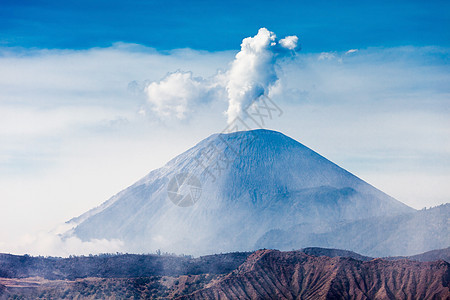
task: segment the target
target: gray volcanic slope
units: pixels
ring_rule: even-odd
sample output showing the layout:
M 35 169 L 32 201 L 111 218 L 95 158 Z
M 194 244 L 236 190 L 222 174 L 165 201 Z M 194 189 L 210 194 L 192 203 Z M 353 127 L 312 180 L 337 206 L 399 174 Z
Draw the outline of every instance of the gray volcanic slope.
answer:
M 164 167 L 153 171 L 133 185 L 114 196 L 100 206 L 70 221 L 74 228 L 66 236 L 75 235 L 83 240 L 98 239 L 118 239 L 124 241 L 125 251 L 148 252 L 157 250 L 196 255 L 232 251 L 248 251 L 265 246 L 259 239 L 272 230 L 286 230 L 298 224 L 308 224 L 315 232 L 328 231 L 333 224 L 377 217 L 383 217 L 415 212 L 414 210 L 382 192 L 296 141 L 278 132 L 266 130 L 254 130 L 223 134 L 214 134 L 167 163 Z M 169 199 L 167 190 L 169 181 L 178 175 L 180 188 L 179 193 L 202 193 L 195 205 L 185 207 L 177 205 Z M 182 185 L 180 180 L 185 173 L 190 174 L 189 185 Z M 195 189 L 195 184 L 201 184 L 201 189 Z M 298 249 L 309 245 L 297 245 Z M 174 184 L 168 187 L 173 191 Z

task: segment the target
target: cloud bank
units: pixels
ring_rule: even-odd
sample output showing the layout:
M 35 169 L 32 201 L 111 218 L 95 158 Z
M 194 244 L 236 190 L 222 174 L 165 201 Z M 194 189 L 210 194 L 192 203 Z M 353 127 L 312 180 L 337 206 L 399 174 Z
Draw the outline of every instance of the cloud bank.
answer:
M 50 256 L 61 257 L 67 257 L 71 255 L 84 255 L 106 253 L 110 253 L 123 252 L 125 248 L 122 241 L 115 239 L 110 240 L 104 239 L 95 239 L 88 241 L 83 241 L 75 236 L 65 238 L 52 232 L 40 232 L 33 235 L 26 235 L 21 237 L 15 244 L 3 245 L 0 242 L 0 247 L 3 249 L 7 248 L 9 253 L 10 252 L 17 254 L 24 254 Z

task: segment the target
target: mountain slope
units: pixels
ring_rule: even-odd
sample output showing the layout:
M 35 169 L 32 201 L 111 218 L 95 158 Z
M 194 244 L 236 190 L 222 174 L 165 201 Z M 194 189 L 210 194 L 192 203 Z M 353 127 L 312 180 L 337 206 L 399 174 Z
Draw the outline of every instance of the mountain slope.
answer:
M 336 258 L 310 256 L 298 251 L 284 252 L 269 250 L 261 250 L 252 254 L 238 269 L 217 281 L 213 281 L 204 288 L 191 294 L 180 297 L 179 299 L 449 299 L 450 265 L 446 262 L 442 261 L 422 263 L 404 260 L 388 261 L 377 259 L 366 262 L 358 261 L 351 258 L 334 257 Z
M 443 260 L 449 262 L 450 262 L 450 247 L 446 247 L 448 248 L 442 249 L 433 250 L 420 254 L 418 254 L 407 257 L 406 258 L 410 260 L 415 260 L 425 262 L 423 261 L 428 261 Z
M 268 231 L 276 229 L 284 230 L 302 222 L 320 228 L 332 223 L 412 212 L 414 210 L 390 197 L 296 141 L 280 133 L 267 130 L 255 130 L 225 134 L 218 134 L 211 136 L 169 162 L 163 167 L 152 172 L 132 186 L 116 195 L 102 205 L 71 221 L 75 228 L 66 235 L 75 235 L 84 240 L 97 239 L 119 239 L 125 242 L 126 251 L 148 252 L 158 249 L 170 252 L 196 254 L 254 250 L 256 242 Z M 185 179 L 184 174 L 188 174 L 199 185 L 195 188 L 202 195 L 194 205 L 186 207 L 192 199 L 184 198 L 183 204 L 173 191 L 175 177 L 176 184 Z

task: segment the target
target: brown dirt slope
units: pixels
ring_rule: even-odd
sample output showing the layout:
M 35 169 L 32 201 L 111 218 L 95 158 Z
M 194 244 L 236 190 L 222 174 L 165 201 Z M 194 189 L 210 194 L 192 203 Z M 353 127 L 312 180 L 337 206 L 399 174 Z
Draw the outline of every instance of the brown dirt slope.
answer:
M 450 299 L 449 285 L 450 279 L 450 264 L 444 261 L 423 262 L 404 260 L 390 261 L 379 259 L 363 262 L 351 258 L 337 257 L 332 258 L 311 256 L 299 251 L 283 252 L 272 250 L 260 250 L 251 255 L 238 269 L 217 281 L 213 281 L 200 290 L 178 299 Z

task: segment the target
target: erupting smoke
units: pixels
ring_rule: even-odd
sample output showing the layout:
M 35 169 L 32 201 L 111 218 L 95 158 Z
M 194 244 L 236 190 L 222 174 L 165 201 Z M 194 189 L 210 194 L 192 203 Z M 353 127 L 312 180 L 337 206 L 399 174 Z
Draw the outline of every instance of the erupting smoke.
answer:
M 243 39 L 240 52 L 236 54 L 235 58 L 228 73 L 227 89 L 229 106 L 227 111 L 228 123 L 230 123 L 237 117 L 242 117 L 244 109 L 250 105 L 254 100 L 263 95 L 269 93 L 271 87 L 277 82 L 278 78 L 275 69 L 277 58 L 283 54 L 288 55 L 293 55 L 298 43 L 298 36 L 289 36 L 283 39 L 278 40 L 275 34 L 265 28 L 261 28 L 256 36 Z

